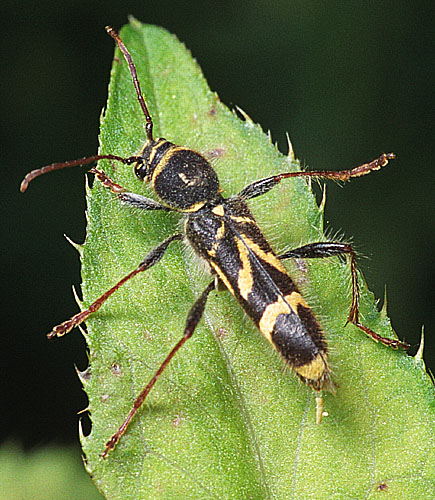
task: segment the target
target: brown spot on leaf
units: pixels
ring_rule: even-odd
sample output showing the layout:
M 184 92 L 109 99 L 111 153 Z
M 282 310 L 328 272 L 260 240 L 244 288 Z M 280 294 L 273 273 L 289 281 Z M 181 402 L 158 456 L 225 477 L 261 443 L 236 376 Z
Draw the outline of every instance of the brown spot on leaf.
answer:
M 210 160 L 222 157 L 225 153 L 225 149 L 223 148 L 215 148 L 205 153 L 205 156 Z
M 384 482 L 380 482 L 376 488 L 377 491 L 386 491 L 388 489 L 388 485 Z
M 120 365 L 118 363 L 114 362 L 111 366 L 111 371 L 114 376 L 120 376 L 122 372 L 121 369 Z

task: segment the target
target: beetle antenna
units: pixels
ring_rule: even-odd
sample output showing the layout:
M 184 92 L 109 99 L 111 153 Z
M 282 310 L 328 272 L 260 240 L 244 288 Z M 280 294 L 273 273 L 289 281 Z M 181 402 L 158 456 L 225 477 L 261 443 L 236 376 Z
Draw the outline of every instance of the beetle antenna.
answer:
M 65 162 L 57 162 L 29 172 L 24 178 L 20 186 L 20 191 L 24 193 L 27 189 L 30 182 L 35 178 L 48 172 L 58 170 L 69 167 L 81 166 L 96 162 L 103 159 L 108 159 L 122 162 L 127 165 L 141 161 L 141 156 L 133 156 L 126 158 L 111 154 L 103 155 L 95 155 Z
M 116 31 L 110 26 L 105 27 L 107 33 L 115 40 L 127 63 L 129 67 L 130 74 L 131 74 L 136 91 L 137 97 L 145 117 L 146 121 L 146 131 L 148 143 L 149 142 L 153 141 L 153 122 L 151 116 L 149 112 L 144 98 L 140 87 L 140 83 L 138 78 L 136 68 L 131 56 L 128 50 Z

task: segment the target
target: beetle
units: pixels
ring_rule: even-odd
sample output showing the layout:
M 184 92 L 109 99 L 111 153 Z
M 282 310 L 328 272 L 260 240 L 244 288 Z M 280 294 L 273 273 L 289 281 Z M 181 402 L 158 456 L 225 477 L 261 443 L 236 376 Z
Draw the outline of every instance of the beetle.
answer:
M 106 26 L 106 31 L 115 41 L 128 65 L 139 104 L 144 115 L 147 140 L 139 154 L 127 157 L 110 154 L 95 155 L 71 161 L 56 163 L 34 170 L 25 176 L 20 188 L 23 193 L 34 178 L 51 171 L 108 160 L 116 161 L 132 166 L 137 179 L 149 184 L 159 201 L 128 191 L 114 181 L 100 168 L 94 167 L 89 170 L 103 186 L 108 189 L 124 204 L 147 211 L 175 211 L 183 217 L 183 231 L 170 236 L 150 251 L 139 265 L 85 309 L 52 329 L 47 338 L 63 336 L 96 312 L 108 298 L 130 279 L 157 264 L 173 242 L 186 241 L 200 258 L 208 264 L 213 279 L 196 300 L 188 313 L 183 335 L 166 357 L 152 378 L 136 399 L 131 410 L 121 425 L 108 441 L 102 454 L 103 459 L 113 450 L 156 382 L 175 355 L 192 335 L 203 315 L 208 297 L 212 291 L 223 288 L 231 293 L 251 320 L 302 382 L 312 388 L 317 395 L 317 408 L 316 419 L 320 424 L 322 413 L 322 391 L 335 391 L 328 360 L 328 348 L 323 329 L 282 262 L 287 259 L 302 259 L 349 256 L 352 280 L 352 301 L 347 320 L 375 340 L 394 348 L 408 348 L 407 344 L 398 340 L 382 337 L 359 321 L 359 288 L 355 252 L 350 244 L 331 241 L 310 243 L 279 255 L 275 253 L 256 222 L 248 206 L 248 201 L 267 193 L 285 179 L 300 177 L 345 181 L 379 170 L 395 157 L 394 153 L 385 153 L 374 160 L 349 170 L 283 172 L 252 182 L 235 195 L 224 199 L 217 174 L 206 157 L 191 148 L 177 145 L 164 138 L 154 138 L 153 121 L 140 87 L 135 65 L 127 48 L 113 28 Z

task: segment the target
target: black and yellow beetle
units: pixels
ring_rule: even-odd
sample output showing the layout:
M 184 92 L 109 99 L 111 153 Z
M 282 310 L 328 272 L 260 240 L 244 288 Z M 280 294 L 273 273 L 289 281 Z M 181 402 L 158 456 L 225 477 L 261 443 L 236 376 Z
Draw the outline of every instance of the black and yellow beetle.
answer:
M 219 286 L 228 289 L 242 307 L 248 316 L 302 381 L 319 394 L 317 420 L 321 420 L 321 390 L 334 391 L 328 360 L 328 350 L 322 328 L 281 261 L 296 258 L 312 258 L 345 255 L 350 257 L 353 289 L 352 302 L 347 321 L 355 325 L 374 339 L 394 348 L 406 348 L 407 344 L 394 339 L 384 338 L 359 322 L 359 294 L 355 255 L 351 245 L 340 242 L 323 242 L 311 243 L 280 255 L 276 255 L 257 224 L 246 202 L 268 192 L 283 180 L 292 177 L 308 177 L 343 180 L 365 175 L 384 166 L 395 157 L 393 153 L 385 154 L 370 162 L 349 170 L 335 171 L 310 171 L 281 173 L 252 182 L 237 194 L 229 198 L 223 198 L 217 174 L 206 157 L 189 148 L 176 145 L 165 139 L 153 137 L 153 122 L 141 92 L 135 66 L 125 45 L 113 29 L 107 26 L 107 31 L 115 40 L 129 66 L 139 103 L 145 116 L 147 140 L 140 154 L 126 158 L 111 154 L 97 155 L 67 162 L 55 163 L 30 172 L 22 182 L 21 191 L 25 191 L 32 179 L 47 172 L 77 165 L 83 165 L 106 159 L 117 161 L 133 166 L 136 177 L 149 183 L 159 201 L 129 192 L 110 178 L 100 169 L 94 167 L 90 170 L 103 185 L 116 195 L 122 203 L 146 210 L 176 211 L 184 217 L 184 231 L 171 236 L 154 248 L 137 267 L 84 310 L 63 323 L 54 327 L 47 337 L 62 336 L 83 322 L 93 313 L 119 288 L 131 278 L 158 263 L 172 242 L 186 240 L 198 256 L 208 263 L 213 279 L 192 306 L 188 314 L 183 335 L 167 356 L 148 384 L 136 399 L 130 412 L 115 434 L 110 438 L 102 455 L 104 458 L 114 448 L 150 391 L 175 354 L 192 335 L 202 317 L 209 294 Z

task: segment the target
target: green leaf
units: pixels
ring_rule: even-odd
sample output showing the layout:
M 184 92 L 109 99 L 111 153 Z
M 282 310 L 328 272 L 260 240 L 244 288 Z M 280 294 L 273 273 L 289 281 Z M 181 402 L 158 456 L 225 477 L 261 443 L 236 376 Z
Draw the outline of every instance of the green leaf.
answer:
M 434 390 L 421 361 L 374 342 L 353 326 L 344 327 L 350 303 L 350 270 L 339 258 L 286 263 L 324 327 L 330 348 L 330 359 L 338 394 L 325 394 L 325 416 L 321 425 L 315 424 L 315 398 L 311 390 L 300 383 L 245 316 L 229 292 L 212 293 L 196 334 L 179 352 L 159 380 L 114 451 L 104 461 L 100 458 L 104 445 L 125 418 L 134 400 L 181 336 L 188 310 L 210 279 L 187 246 L 174 242 L 160 263 L 121 287 L 87 323 L 90 370 L 81 376 L 88 396 L 93 432 L 82 440 L 88 468 L 99 488 L 111 499 L 335 499 L 366 499 L 386 495 L 397 500 L 435 497 Z M 267 175 L 299 168 L 296 161 L 279 153 L 268 137 L 246 115 L 242 121 L 209 90 L 200 69 L 182 44 L 165 30 L 133 21 L 122 30 L 122 37 L 137 66 L 139 78 L 155 123 L 155 135 L 194 148 L 212 159 L 226 196 L 235 193 L 250 182 Z M 97 183 L 88 192 L 88 235 L 81 250 L 83 266 L 83 294 L 85 307 L 138 265 L 148 251 L 180 228 L 180 216 L 172 213 L 145 212 L 121 205 L 114 195 Z M 251 202 L 255 216 L 277 252 L 322 239 L 322 210 L 318 208 L 309 185 L 300 178 L 286 181 L 267 194 Z M 128 157 L 140 151 L 146 139 L 144 121 L 125 62 L 117 49 L 112 69 L 108 105 L 101 122 L 100 151 Z M 385 311 L 378 312 L 374 298 L 362 282 L 361 314 L 366 325 L 385 336 L 394 336 Z M 130 167 L 106 161 L 99 165 L 127 190 L 153 197 L 150 189 L 137 180 Z

